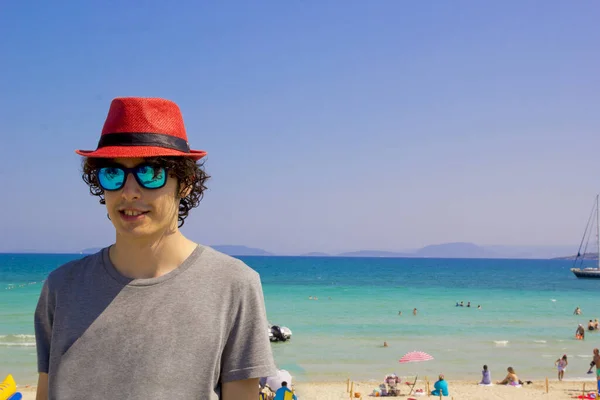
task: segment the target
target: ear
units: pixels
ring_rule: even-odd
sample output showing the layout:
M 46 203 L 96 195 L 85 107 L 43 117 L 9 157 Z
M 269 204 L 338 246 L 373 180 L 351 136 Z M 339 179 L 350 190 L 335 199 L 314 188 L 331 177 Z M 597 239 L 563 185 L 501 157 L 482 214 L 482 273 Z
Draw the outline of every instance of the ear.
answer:
M 191 192 L 192 190 L 193 184 L 191 181 L 187 180 L 188 181 L 183 181 L 180 183 L 179 198 L 183 199 L 184 198 L 188 196 Z

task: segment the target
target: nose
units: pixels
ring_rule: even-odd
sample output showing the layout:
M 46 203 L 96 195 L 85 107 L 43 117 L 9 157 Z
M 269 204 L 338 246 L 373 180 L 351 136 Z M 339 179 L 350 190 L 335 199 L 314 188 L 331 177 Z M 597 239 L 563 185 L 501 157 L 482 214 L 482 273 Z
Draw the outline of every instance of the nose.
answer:
M 126 178 L 126 180 L 121 192 L 122 197 L 128 201 L 139 199 L 141 196 L 141 189 L 135 178 L 132 173 L 129 173 Z

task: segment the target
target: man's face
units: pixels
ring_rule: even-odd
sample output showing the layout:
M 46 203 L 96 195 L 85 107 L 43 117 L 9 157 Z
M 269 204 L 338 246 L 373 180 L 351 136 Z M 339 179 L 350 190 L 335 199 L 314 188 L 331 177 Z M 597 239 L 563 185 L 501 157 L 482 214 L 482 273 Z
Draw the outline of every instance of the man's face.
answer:
M 162 235 L 168 230 L 174 230 L 177 226 L 177 221 L 179 202 L 177 195 L 177 179 L 167 174 L 166 184 L 160 189 L 147 189 L 140 186 L 131 172 L 127 177 L 122 190 L 104 192 L 107 211 L 118 235 L 133 238 L 143 238 Z M 135 167 L 145 162 L 144 158 L 119 158 L 112 160 L 118 165 L 129 168 Z

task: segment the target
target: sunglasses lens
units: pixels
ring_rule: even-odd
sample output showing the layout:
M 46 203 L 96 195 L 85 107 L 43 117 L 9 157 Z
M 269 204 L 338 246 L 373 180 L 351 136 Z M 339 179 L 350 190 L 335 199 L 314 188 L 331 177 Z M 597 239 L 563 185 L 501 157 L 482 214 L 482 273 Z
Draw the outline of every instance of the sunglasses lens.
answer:
M 105 190 L 111 191 L 120 189 L 123 185 L 125 180 L 125 173 L 122 169 L 115 167 L 104 167 L 97 170 L 97 175 L 100 186 Z
M 136 174 L 138 179 L 142 186 L 148 189 L 155 189 L 163 187 L 165 185 L 167 176 L 165 168 L 161 167 L 141 166 L 137 168 Z

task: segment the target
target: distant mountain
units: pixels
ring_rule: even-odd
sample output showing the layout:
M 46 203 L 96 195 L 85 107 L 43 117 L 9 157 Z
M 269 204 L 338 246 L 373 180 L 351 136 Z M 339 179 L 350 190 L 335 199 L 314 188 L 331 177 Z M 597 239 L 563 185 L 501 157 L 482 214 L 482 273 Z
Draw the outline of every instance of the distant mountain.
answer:
M 370 250 L 363 250 L 343 253 L 336 255 L 343 257 L 378 257 L 401 258 L 505 258 L 511 258 L 511 256 L 506 256 L 507 252 L 496 252 L 487 247 L 465 242 L 457 242 L 453 243 L 446 243 L 426 246 L 417 250 L 401 252 Z
M 85 254 L 94 254 L 98 252 L 104 248 L 101 247 L 99 248 L 89 248 L 81 250 L 80 253 Z
M 414 256 L 418 257 L 433 258 L 497 258 L 498 254 L 472 243 L 460 242 L 454 243 L 447 243 L 427 246 L 420 249 L 415 252 Z
M 598 253 L 585 253 L 582 258 L 584 260 L 598 260 Z M 574 260 L 576 259 L 576 255 L 571 255 L 573 256 L 557 257 L 556 257 L 552 259 L 559 260 Z
M 330 254 L 321 252 L 311 252 L 303 254 L 299 255 L 302 257 L 327 257 L 331 256 Z
M 216 250 L 229 255 L 236 256 L 270 256 L 275 255 L 262 249 L 256 248 L 252 248 L 244 246 L 238 245 L 217 245 L 213 246 L 209 246 Z M 83 254 L 93 254 L 101 250 L 103 248 L 88 248 L 80 251 Z
M 252 248 L 241 245 L 216 245 L 210 246 L 214 249 L 223 253 L 233 256 L 271 256 L 275 254 L 273 254 L 262 249 L 256 248 Z
M 342 257 L 384 257 L 393 258 L 410 257 L 414 257 L 414 254 L 395 252 L 386 251 L 370 250 L 359 250 L 361 251 L 348 252 L 337 254 L 337 256 Z
M 577 249 L 577 245 L 561 245 L 529 246 L 518 246 L 496 245 L 492 245 L 490 246 L 483 246 L 484 248 L 497 254 L 499 258 L 509 258 L 532 259 L 550 259 L 563 256 L 566 254 L 572 254 Z
M 532 259 L 574 259 L 574 256 L 561 256 L 572 252 L 573 246 L 482 246 L 466 242 L 456 242 L 431 245 L 416 250 L 396 251 L 372 250 L 362 250 L 333 254 L 321 252 L 310 252 L 299 255 L 306 257 L 376 257 L 399 258 L 509 258 Z M 214 245 L 213 248 L 226 254 L 234 256 L 274 256 L 275 254 L 259 248 L 253 248 L 241 245 Z M 103 248 L 88 248 L 81 251 L 82 254 L 94 254 Z M 597 259 L 597 253 L 586 253 L 586 259 Z

